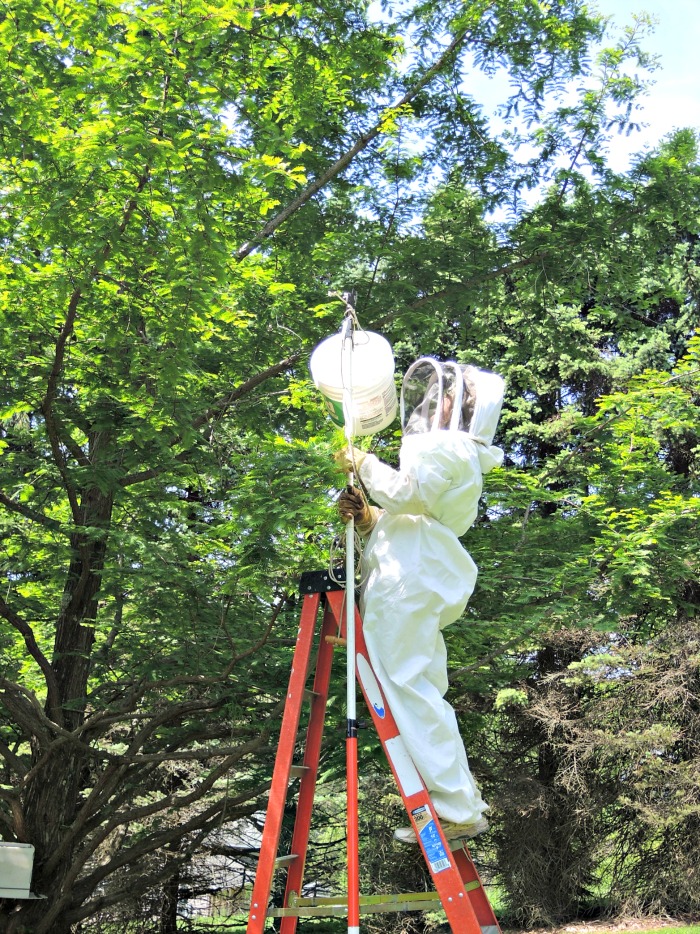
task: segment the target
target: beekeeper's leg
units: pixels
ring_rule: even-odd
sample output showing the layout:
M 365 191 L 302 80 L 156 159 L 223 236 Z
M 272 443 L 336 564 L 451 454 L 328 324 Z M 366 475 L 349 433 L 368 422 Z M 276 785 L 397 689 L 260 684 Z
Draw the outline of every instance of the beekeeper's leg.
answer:
M 454 711 L 442 696 L 447 688 L 445 644 L 435 614 L 434 593 L 404 593 L 400 602 L 389 602 L 382 597 L 383 586 L 366 593 L 364 616 L 364 632 L 371 660 L 406 747 L 425 783 L 440 817 L 458 824 L 477 821 L 487 808 L 472 777 Z

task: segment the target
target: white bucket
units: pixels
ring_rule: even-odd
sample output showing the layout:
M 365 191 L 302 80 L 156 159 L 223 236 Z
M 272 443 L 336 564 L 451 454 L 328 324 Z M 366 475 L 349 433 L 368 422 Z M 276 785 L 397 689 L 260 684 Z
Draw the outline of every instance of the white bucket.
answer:
M 309 366 L 314 383 L 321 393 L 330 418 L 339 427 L 345 427 L 343 404 L 344 391 L 343 376 L 347 381 L 348 375 L 343 372 L 344 364 L 350 357 L 352 390 L 351 412 L 353 421 L 351 435 L 358 436 L 373 434 L 390 425 L 396 417 L 397 407 L 397 398 L 394 380 L 394 361 L 390 343 L 380 335 L 371 331 L 356 330 L 354 336 L 352 352 L 343 352 L 343 334 L 336 334 L 326 339 L 316 347 L 311 356 Z
M 0 898 L 17 899 L 27 899 L 34 898 L 30 891 L 34 854 L 34 846 L 29 844 L 0 842 Z

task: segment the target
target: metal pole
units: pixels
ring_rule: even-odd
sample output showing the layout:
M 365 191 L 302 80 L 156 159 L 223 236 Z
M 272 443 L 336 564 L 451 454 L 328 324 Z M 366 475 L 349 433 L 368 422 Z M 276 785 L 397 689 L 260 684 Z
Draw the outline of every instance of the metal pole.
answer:
M 350 517 L 346 525 L 346 602 L 347 692 L 346 709 L 347 723 L 346 746 L 347 814 L 348 910 L 348 934 L 359 934 L 360 903 L 359 898 L 359 844 L 358 821 L 358 769 L 356 691 L 355 602 L 354 517 Z M 353 432 L 352 387 L 353 317 L 347 314 L 343 330 L 342 370 L 343 374 L 343 402 L 346 439 L 351 450 Z M 354 482 L 354 471 L 348 472 L 348 488 L 352 489 Z

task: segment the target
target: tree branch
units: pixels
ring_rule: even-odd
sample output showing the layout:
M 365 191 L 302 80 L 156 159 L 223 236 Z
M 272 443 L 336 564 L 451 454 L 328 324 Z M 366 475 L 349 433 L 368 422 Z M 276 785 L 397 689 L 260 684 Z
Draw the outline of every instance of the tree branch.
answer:
M 449 675 L 449 680 L 465 674 L 469 674 L 490 663 L 507 652 L 511 648 L 520 644 L 542 626 L 542 619 L 539 619 L 534 625 L 527 628 L 524 632 L 520 633 L 505 643 L 500 645 L 490 653 L 471 664 L 452 671 Z
M 254 739 L 226 753 L 226 757 L 193 792 L 183 796 L 168 795 L 146 808 L 134 809 L 125 813 L 115 813 L 114 809 L 126 801 L 131 801 L 129 775 L 141 772 L 140 787 L 144 786 L 143 771 L 133 764 L 139 758 L 133 755 L 135 751 L 133 742 L 130 747 L 132 754 L 130 767 L 126 764 L 129 753 L 118 762 L 111 762 L 101 779 L 100 784 L 94 787 L 45 868 L 48 873 L 69 850 L 72 841 L 83 828 L 88 826 L 92 816 L 98 813 L 102 816 L 93 824 L 96 829 L 103 823 L 102 829 L 92 837 L 87 858 L 113 830 L 137 818 L 141 819 L 175 807 L 184 807 L 197 801 L 241 758 L 264 747 L 275 719 L 281 712 L 284 706 L 284 699 L 277 703 L 268 720 L 268 726 L 263 726 Z M 157 769 L 159 762 L 144 756 L 141 765 L 149 765 L 148 774 Z M 117 789 L 121 789 L 121 802 L 110 797 Z M 110 818 L 107 806 L 108 802 L 112 813 Z M 217 754 L 213 751 L 212 758 Z
M 17 755 L 0 739 L 0 757 L 4 759 L 17 775 L 22 776 L 27 774 L 28 769 Z
M 298 351 L 280 362 L 258 373 L 251 377 L 235 389 L 225 398 L 194 420 L 192 427 L 196 430 L 209 423 L 214 419 L 222 416 L 237 401 L 267 380 L 279 374 L 290 367 L 301 358 L 303 351 Z M 163 472 L 165 466 L 158 466 L 128 475 L 119 482 L 122 487 L 126 487 L 155 478 Z M 177 461 L 186 463 L 190 455 L 190 451 L 183 451 L 174 456 Z
M 134 820 L 155 815 L 165 810 L 170 811 L 199 801 L 215 784 L 242 756 L 229 756 L 216 768 L 191 792 L 185 795 L 168 795 L 153 804 L 115 815 L 105 823 L 100 832 L 94 835 L 75 861 L 65 883 L 69 887 L 76 882 L 83 866 L 114 829 Z M 193 829 L 197 829 L 210 813 L 220 814 L 223 810 L 254 797 L 254 792 L 247 792 L 230 800 L 225 793 L 204 811 L 184 824 L 177 823 L 167 830 L 147 837 L 139 843 L 123 852 L 105 866 L 98 869 L 89 877 L 91 887 L 117 869 L 148 853 L 174 840 L 184 837 Z M 254 751 L 264 738 L 260 737 L 248 745 L 248 751 Z M 44 869 L 48 872 L 57 859 L 54 854 Z
M 34 633 L 30 625 L 24 620 L 0 597 L 0 616 L 4 617 L 22 636 L 26 647 L 30 655 L 36 662 L 43 673 L 47 689 L 47 705 L 54 719 L 59 722 L 61 714 L 60 696 L 56 679 L 55 673 L 50 663 L 37 644 Z
M 36 696 L 28 689 L 7 679 L 0 677 L 0 702 L 10 711 L 16 723 L 24 732 L 25 738 L 33 737 L 44 749 L 50 742 L 51 733 L 46 725 L 55 726 L 54 722 L 47 718 Z
M 393 113 L 412 101 L 418 94 L 443 68 L 468 35 L 466 29 L 458 33 L 437 60 L 398 102 L 382 111 L 379 119 L 369 131 L 358 138 L 354 145 L 342 155 L 339 159 L 264 226 L 251 240 L 241 246 L 235 255 L 239 262 L 246 257 L 264 240 L 272 235 L 282 224 L 347 167 L 357 155 L 385 130 L 386 125 Z
M 61 531 L 67 534 L 59 521 L 50 518 L 36 511 L 13 500 L 0 491 L 0 505 L 2 505 L 10 511 L 17 513 L 54 531 Z
M 203 676 L 179 676 L 165 680 L 145 682 L 141 685 L 140 694 L 142 695 L 149 691 L 155 690 L 159 691 L 176 686 L 195 685 L 211 686 L 222 682 L 228 677 L 239 662 L 256 653 L 265 645 L 276 622 L 283 608 L 290 598 L 290 594 L 278 594 L 277 603 L 273 606 L 271 618 L 264 632 L 257 642 L 243 652 L 234 656 L 220 674 L 209 677 Z
M 97 910 L 122 901 L 127 894 L 133 897 L 135 888 L 140 892 L 144 892 L 171 876 L 174 864 L 186 862 L 190 855 L 208 834 L 220 824 L 225 812 L 229 811 L 242 798 L 232 799 L 222 798 L 183 825 L 176 825 L 152 838 L 148 838 L 126 850 L 121 856 L 95 871 L 85 880 L 80 883 L 80 890 L 90 894 L 96 891 L 100 881 L 123 866 L 132 863 L 137 863 L 150 853 L 168 845 L 196 831 L 197 836 L 187 848 L 187 851 L 157 872 L 144 874 L 134 886 L 134 880 L 130 881 L 128 891 L 120 889 L 114 891 L 108 896 L 102 896 L 67 913 L 68 920 L 75 922 L 94 914 Z M 247 816 L 247 811 L 229 813 L 230 819 Z
M 290 367 L 301 358 L 303 351 L 298 351 L 278 363 L 251 377 L 231 392 L 228 397 L 216 404 L 194 422 L 194 427 L 198 428 L 218 417 L 222 416 L 231 405 L 250 392 L 263 382 L 279 374 Z
M 507 274 L 511 271 L 531 265 L 539 261 L 547 254 L 543 251 L 538 251 L 532 255 L 473 277 L 473 278 L 450 284 L 438 291 L 422 297 L 408 306 L 407 310 L 416 310 L 429 303 L 456 293 Z
M 29 837 L 23 808 L 17 792 L 0 790 L 0 796 L 4 798 L 8 803 L 11 815 L 11 819 L 6 822 L 18 843 L 29 843 Z

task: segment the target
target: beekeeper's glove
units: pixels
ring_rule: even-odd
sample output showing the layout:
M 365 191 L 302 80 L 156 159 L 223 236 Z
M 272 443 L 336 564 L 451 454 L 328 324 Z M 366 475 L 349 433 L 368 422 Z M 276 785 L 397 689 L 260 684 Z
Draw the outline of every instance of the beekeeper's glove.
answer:
M 346 522 L 351 518 L 355 518 L 355 527 L 359 534 L 368 536 L 376 524 L 380 514 L 379 509 L 368 504 L 360 490 L 354 488 L 350 490 L 344 490 L 338 500 L 338 509 L 342 519 Z
M 349 443 L 348 446 L 339 451 L 334 454 L 334 459 L 337 465 L 346 473 L 353 472 L 359 472 L 361 466 L 366 456 L 365 452 Z

